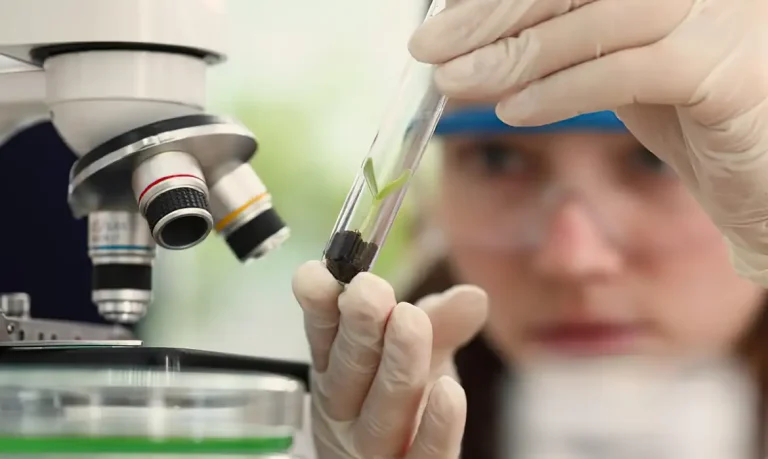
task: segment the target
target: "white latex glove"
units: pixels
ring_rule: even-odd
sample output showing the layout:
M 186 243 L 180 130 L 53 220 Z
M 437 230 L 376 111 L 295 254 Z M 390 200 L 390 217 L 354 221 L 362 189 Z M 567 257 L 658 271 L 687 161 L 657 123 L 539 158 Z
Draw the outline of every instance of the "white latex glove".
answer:
M 439 65 L 435 76 L 438 87 L 450 97 L 498 100 L 497 115 L 511 125 L 540 125 L 599 110 L 614 110 L 640 142 L 673 167 L 728 240 L 738 272 L 768 287 L 768 62 L 768 2 L 761 0 L 457 0 L 446 9 L 421 27 L 411 40 L 410 49 L 416 59 Z
M 305 328 L 313 357 L 312 390 L 312 429 L 319 459 L 367 459 L 385 457 L 404 457 L 408 459 L 452 459 L 458 457 L 466 416 L 466 397 L 456 380 L 452 364 L 452 352 L 473 337 L 485 322 L 488 299 L 482 290 L 468 286 L 456 287 L 442 294 L 427 297 L 417 306 L 396 302 L 393 289 L 386 281 L 370 273 L 359 274 L 344 290 L 320 262 L 309 262 L 298 268 L 293 281 L 294 293 L 304 312 Z

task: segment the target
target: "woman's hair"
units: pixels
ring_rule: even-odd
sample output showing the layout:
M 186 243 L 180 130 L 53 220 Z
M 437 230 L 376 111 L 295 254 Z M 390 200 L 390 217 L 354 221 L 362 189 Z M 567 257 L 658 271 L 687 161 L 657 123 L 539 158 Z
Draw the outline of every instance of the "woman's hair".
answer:
M 759 397 L 756 408 L 757 426 L 756 437 L 758 442 L 756 446 L 758 453 L 758 457 L 765 457 L 768 450 L 768 349 L 768 297 L 763 299 L 763 304 L 751 326 L 745 333 L 737 347 L 737 354 L 743 359 L 751 373 Z
M 503 439 L 501 430 L 503 386 L 509 375 L 502 360 L 492 349 L 482 335 L 478 336 L 457 352 L 455 356 L 455 364 L 467 397 L 467 421 L 462 446 L 462 457 L 474 459 L 495 459 L 501 456 L 499 449 Z M 756 409 L 759 422 L 757 432 L 759 457 L 764 457 L 764 452 L 768 451 L 766 444 L 766 432 L 768 404 L 768 300 L 737 347 L 737 353 L 745 361 L 753 375 L 760 397 Z M 434 265 L 420 281 L 408 293 L 403 299 L 413 304 L 426 295 L 441 292 L 456 284 L 450 265 L 445 259 Z

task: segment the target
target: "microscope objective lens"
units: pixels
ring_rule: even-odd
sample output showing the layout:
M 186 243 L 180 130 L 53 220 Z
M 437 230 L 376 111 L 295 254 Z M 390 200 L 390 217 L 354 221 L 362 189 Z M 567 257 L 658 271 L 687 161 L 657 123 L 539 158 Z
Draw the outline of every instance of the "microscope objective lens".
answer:
M 89 254 L 93 265 L 92 278 L 92 299 L 102 316 L 109 321 L 120 323 L 134 323 L 143 318 L 152 299 L 152 267 L 155 256 L 155 243 L 144 218 L 136 212 L 116 211 L 103 211 L 91 213 L 88 218 Z
M 290 231 L 286 224 L 273 207 L 271 195 L 250 164 L 245 163 L 215 181 L 210 188 L 210 208 L 215 221 L 215 229 L 225 240 L 231 250 L 242 263 L 260 258 L 281 245 L 288 239 Z
M 144 161 L 134 170 L 132 178 L 134 191 L 139 208 L 146 219 L 153 237 L 158 244 L 166 249 L 179 250 L 192 247 L 203 241 L 211 230 L 213 225 L 213 220 L 209 212 L 208 191 L 203 173 L 196 158 L 187 153 L 171 151 L 159 154 Z

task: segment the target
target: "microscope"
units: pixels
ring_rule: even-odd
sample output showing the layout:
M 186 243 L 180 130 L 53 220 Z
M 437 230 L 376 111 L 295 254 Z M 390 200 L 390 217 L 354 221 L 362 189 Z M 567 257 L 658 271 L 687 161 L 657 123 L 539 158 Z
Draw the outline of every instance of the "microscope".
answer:
M 162 454 L 211 453 L 285 455 L 302 420 L 307 365 L 192 350 L 144 347 L 125 326 L 140 322 L 152 302 L 152 267 L 159 248 L 180 251 L 197 246 L 213 232 L 224 238 L 234 256 L 244 263 L 259 258 L 285 242 L 290 231 L 273 207 L 270 193 L 249 163 L 259 147 L 254 135 L 237 121 L 206 113 L 206 71 L 226 59 L 227 2 L 223 0 L 3 0 L 0 4 L 0 54 L 19 64 L 0 71 L 0 127 L 48 117 L 62 139 L 78 158 L 69 174 L 68 202 L 74 218 L 88 218 L 88 251 L 92 264 L 92 302 L 109 326 L 34 318 L 34 299 L 22 292 L 3 294 L 0 303 L 0 453 L 121 454 L 128 451 Z

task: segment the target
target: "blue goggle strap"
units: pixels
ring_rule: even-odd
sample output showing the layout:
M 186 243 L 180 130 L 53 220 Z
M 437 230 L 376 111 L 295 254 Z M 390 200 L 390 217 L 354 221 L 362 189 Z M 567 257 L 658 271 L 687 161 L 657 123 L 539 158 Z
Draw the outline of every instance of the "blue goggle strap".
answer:
M 542 126 L 532 127 L 515 127 L 504 124 L 496 115 L 493 107 L 473 107 L 444 113 L 435 129 L 435 136 L 462 135 L 487 135 L 511 133 L 553 133 L 573 131 L 581 132 L 585 131 L 594 132 L 628 132 L 624 124 L 610 111 L 604 111 L 580 115 L 566 120 Z

